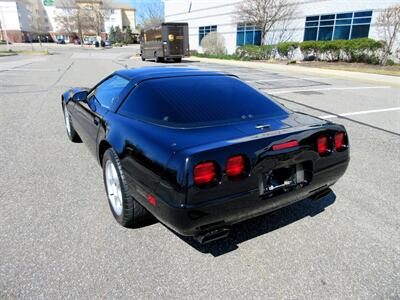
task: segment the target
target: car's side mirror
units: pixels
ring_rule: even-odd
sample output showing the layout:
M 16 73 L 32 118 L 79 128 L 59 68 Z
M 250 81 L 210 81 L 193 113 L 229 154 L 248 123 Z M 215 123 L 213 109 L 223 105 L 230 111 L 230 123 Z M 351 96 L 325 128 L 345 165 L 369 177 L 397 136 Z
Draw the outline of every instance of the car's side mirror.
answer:
M 88 92 L 86 91 L 82 91 L 78 92 L 74 94 L 72 99 L 74 102 L 87 101 Z

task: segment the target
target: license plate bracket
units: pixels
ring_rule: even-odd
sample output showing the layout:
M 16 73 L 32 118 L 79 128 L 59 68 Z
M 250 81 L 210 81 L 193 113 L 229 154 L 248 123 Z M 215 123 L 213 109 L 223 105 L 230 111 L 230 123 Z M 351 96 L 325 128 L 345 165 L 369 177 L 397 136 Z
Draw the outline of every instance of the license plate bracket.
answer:
M 274 169 L 273 169 L 263 173 L 260 179 L 260 195 L 272 197 L 280 194 L 289 192 L 302 187 L 308 184 L 311 180 L 311 172 L 308 167 L 308 164 L 304 163 L 300 163 Z

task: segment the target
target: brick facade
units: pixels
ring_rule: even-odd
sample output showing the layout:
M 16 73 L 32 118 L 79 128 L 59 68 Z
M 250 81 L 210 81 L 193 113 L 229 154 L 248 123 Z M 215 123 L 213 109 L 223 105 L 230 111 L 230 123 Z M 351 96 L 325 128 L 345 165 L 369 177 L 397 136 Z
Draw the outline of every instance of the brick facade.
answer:
M 7 33 L 8 41 L 12 43 L 19 43 L 23 42 L 23 34 L 21 31 L 15 30 L 7 30 Z M 2 33 L 1 37 L 4 41 L 6 36 L 5 31 L 2 31 Z

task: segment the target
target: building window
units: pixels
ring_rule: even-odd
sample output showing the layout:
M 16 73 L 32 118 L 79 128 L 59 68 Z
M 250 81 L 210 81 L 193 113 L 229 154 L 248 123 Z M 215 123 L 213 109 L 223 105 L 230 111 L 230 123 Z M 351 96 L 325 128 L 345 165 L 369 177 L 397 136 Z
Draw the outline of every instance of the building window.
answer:
M 261 43 L 261 30 L 256 26 L 249 24 L 238 24 L 237 27 L 237 40 L 236 44 L 237 46 L 248 45 L 260 45 Z
M 362 11 L 360 12 L 352 12 L 306 17 L 304 37 L 304 41 L 316 40 L 320 41 L 335 40 L 344 40 L 362 38 L 368 38 L 372 15 L 372 11 Z
M 216 32 L 217 30 L 217 25 L 212 25 L 214 26 L 205 26 L 199 27 L 199 45 L 201 44 L 201 40 L 209 33 L 212 32 Z

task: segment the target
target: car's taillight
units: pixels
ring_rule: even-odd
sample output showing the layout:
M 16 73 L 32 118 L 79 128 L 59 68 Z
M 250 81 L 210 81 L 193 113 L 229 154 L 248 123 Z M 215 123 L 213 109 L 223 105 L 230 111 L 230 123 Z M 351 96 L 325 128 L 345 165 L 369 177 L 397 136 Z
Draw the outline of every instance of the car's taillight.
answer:
M 329 151 L 329 140 L 328 136 L 319 136 L 317 140 L 317 148 L 318 152 L 320 155 L 324 155 L 328 153 Z
M 235 177 L 240 175 L 243 174 L 245 167 L 245 158 L 241 155 L 235 155 L 237 156 L 233 156 L 228 159 L 226 165 L 226 173 L 228 177 Z
M 294 140 L 293 141 L 285 142 L 286 143 L 277 144 L 272 146 L 272 150 L 277 151 L 277 150 L 281 150 L 285 149 L 299 146 L 299 145 L 298 141 Z
M 156 199 L 154 198 L 155 197 L 149 194 L 147 194 L 147 200 L 154 206 L 158 205 L 157 204 Z
M 345 133 L 343 132 L 337 132 L 335 135 L 335 149 L 338 151 L 342 150 L 346 147 L 345 138 Z
M 197 165 L 194 169 L 194 181 L 196 185 L 203 185 L 209 183 L 211 183 L 216 177 L 216 168 L 214 163 L 212 162 L 205 162 Z

